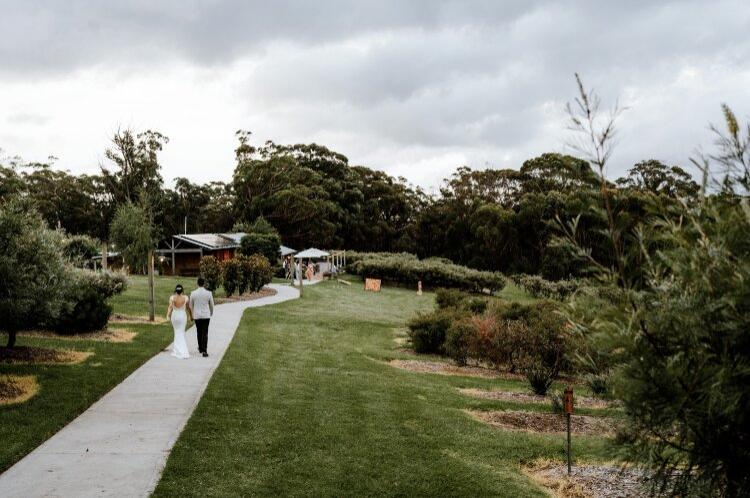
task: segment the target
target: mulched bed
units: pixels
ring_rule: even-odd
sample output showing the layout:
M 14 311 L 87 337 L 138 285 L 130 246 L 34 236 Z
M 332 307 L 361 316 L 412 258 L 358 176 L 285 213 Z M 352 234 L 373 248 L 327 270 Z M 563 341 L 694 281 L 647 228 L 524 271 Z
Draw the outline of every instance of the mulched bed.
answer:
M 125 315 L 123 314 L 115 313 L 110 316 L 109 323 L 114 324 L 149 324 L 153 325 L 165 323 L 168 321 L 165 318 L 160 316 L 156 316 L 154 321 L 150 321 L 148 317 L 138 316 Z
M 490 425 L 504 429 L 519 430 L 541 433 L 561 433 L 566 432 L 566 419 L 558 414 L 520 411 L 483 411 L 469 410 L 468 413 L 473 417 Z M 613 431 L 613 426 L 610 420 L 603 418 L 580 415 L 572 415 L 571 420 L 571 432 L 575 434 L 588 435 L 610 435 Z
M 546 462 L 541 464 L 536 464 L 525 470 L 536 482 L 551 491 L 556 498 L 644 498 L 649 496 L 647 476 L 642 470 L 605 465 L 601 466 L 593 465 L 573 466 L 571 476 L 567 475 L 567 468 L 564 464 Z
M 0 375 L 0 405 L 6 405 L 24 402 L 34 396 L 38 391 L 39 387 L 36 381 L 36 377 L 32 375 L 27 376 L 5 375 Z
M 495 370 L 477 366 L 464 366 L 462 367 L 447 363 L 427 361 L 423 360 L 401 360 L 395 359 L 388 362 L 392 366 L 401 369 L 419 373 L 427 373 L 445 375 L 477 377 L 493 379 L 502 378 L 520 379 L 521 377 L 517 375 L 499 372 Z
M 89 352 L 83 352 L 53 349 L 37 347 L 17 346 L 13 348 L 0 347 L 0 362 L 8 364 L 65 364 L 80 363 L 93 354 Z
M 131 342 L 138 333 L 125 329 L 116 328 L 118 329 L 110 329 L 99 331 L 64 335 L 51 331 L 44 330 L 24 331 L 18 333 L 19 337 L 25 337 L 44 338 L 62 340 L 87 340 L 91 341 L 119 343 L 126 342 Z
M 265 287 L 256 293 L 249 293 L 241 295 L 236 295 L 229 297 L 224 297 L 215 299 L 216 304 L 220 304 L 234 302 L 249 301 L 261 298 L 272 296 L 277 294 L 277 291 L 274 289 Z
M 489 391 L 471 388 L 459 389 L 462 394 L 477 398 L 505 401 L 523 403 L 539 403 L 546 404 L 550 402 L 550 398 L 546 396 L 542 396 L 530 393 L 507 391 Z M 575 406 L 585 408 L 609 408 L 615 406 L 613 403 L 596 398 L 576 395 L 574 398 Z

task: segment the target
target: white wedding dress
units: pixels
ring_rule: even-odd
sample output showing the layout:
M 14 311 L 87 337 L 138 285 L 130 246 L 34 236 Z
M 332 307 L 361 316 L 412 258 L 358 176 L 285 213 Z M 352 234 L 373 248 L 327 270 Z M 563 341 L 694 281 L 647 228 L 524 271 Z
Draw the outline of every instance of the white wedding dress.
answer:
M 186 308 L 187 302 L 181 307 L 177 307 L 173 301 L 172 305 L 171 322 L 173 326 L 174 336 L 173 346 L 171 355 L 177 358 L 186 359 L 190 357 L 186 340 L 186 333 L 185 329 L 187 324 L 187 317 Z

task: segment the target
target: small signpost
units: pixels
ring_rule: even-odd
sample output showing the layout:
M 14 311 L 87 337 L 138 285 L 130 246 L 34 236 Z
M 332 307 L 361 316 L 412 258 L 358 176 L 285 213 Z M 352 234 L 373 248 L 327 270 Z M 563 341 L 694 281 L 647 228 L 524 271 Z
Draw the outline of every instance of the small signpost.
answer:
M 365 290 L 367 291 L 380 292 L 381 288 L 381 281 L 380 279 L 376 279 L 366 278 L 365 283 Z
M 573 388 L 567 387 L 564 392 L 564 411 L 566 416 L 567 428 L 567 465 L 568 475 L 571 475 L 571 416 L 573 412 L 574 399 L 573 398 Z

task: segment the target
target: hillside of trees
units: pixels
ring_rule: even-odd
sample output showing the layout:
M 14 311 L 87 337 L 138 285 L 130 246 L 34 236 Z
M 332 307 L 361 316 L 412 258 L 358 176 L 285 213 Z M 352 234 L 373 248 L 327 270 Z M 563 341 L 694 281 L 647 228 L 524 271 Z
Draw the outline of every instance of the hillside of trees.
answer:
M 443 257 L 478 269 L 517 273 L 540 274 L 551 280 L 579 275 L 583 268 L 554 241 L 558 229 L 556 220 L 568 220 L 580 215 L 578 229 L 594 252 L 607 252 L 607 242 L 599 235 L 605 223 L 593 208 L 601 203 L 600 177 L 586 160 L 551 152 L 528 160 L 516 168 L 475 170 L 462 166 L 443 182 L 438 195 L 431 196 L 403 180 L 363 166 L 352 166 L 344 155 L 317 144 L 278 145 L 270 141 L 259 147 L 251 146 L 250 133 L 239 131 L 233 180 L 199 185 L 186 178 L 177 178 L 171 188 L 164 185 L 158 155 L 169 139 L 157 132 L 138 133 L 127 130 L 115 134 L 110 148 L 105 151 L 108 162 L 99 175 L 74 175 L 47 164 L 28 164 L 7 159 L 0 167 L 0 200 L 18 192 L 31 200 L 50 226 L 63 229 L 71 235 L 82 234 L 105 240 L 117 206 L 127 202 L 144 205 L 153 221 L 155 239 L 183 232 L 187 216 L 187 232 L 227 232 L 239 224 L 250 223 L 261 215 L 278 230 L 285 244 L 295 247 L 314 246 L 369 251 L 410 252 L 422 257 Z M 655 211 L 664 212 L 681 201 L 694 202 L 700 188 L 685 170 L 650 159 L 632 166 L 628 175 L 607 184 L 625 233 Z

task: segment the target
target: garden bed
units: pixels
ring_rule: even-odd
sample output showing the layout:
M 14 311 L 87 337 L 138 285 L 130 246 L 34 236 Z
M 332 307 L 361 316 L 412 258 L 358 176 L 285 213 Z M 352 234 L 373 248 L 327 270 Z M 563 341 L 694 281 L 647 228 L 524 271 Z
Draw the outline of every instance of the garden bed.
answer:
M 0 347 L 0 363 L 13 364 L 74 364 L 81 363 L 94 354 L 91 352 L 86 352 L 67 350 L 60 350 L 48 348 L 20 346 L 13 347 L 15 348 Z
M 647 478 L 642 470 L 607 465 L 601 466 L 591 465 L 573 466 L 571 473 L 568 477 L 566 465 L 555 462 L 541 461 L 523 469 L 534 481 L 551 492 L 555 498 L 644 498 L 649 496 Z
M 28 400 L 38 392 L 39 386 L 34 375 L 23 376 L 9 375 L 0 375 L 0 405 L 6 405 L 22 403 Z
M 258 292 L 252 293 L 248 293 L 241 295 L 234 295 L 230 297 L 224 297 L 215 299 L 216 304 L 230 303 L 233 302 L 249 301 L 271 296 L 276 295 L 277 291 L 274 289 L 268 287 L 264 287 Z
M 551 399 L 547 396 L 542 396 L 530 393 L 509 391 L 489 391 L 472 388 L 463 388 L 459 390 L 462 394 L 476 398 L 513 402 L 522 403 L 549 403 Z M 614 403 L 591 397 L 579 396 L 574 397 L 576 407 L 601 409 L 614 407 Z
M 502 378 L 517 379 L 523 379 L 520 375 L 499 372 L 496 370 L 478 366 L 457 366 L 449 363 L 420 360 L 401 360 L 395 359 L 388 362 L 392 367 L 419 373 L 428 373 L 442 375 L 447 375 L 476 377 L 492 379 Z
M 20 337 L 44 338 L 48 339 L 67 340 L 82 340 L 119 343 L 126 342 L 132 342 L 137 333 L 127 329 L 114 328 L 99 331 L 70 334 L 59 334 L 52 331 L 38 330 L 18 332 Z
M 167 319 L 160 316 L 156 316 L 154 321 L 150 321 L 147 316 L 137 316 L 127 315 L 116 313 L 109 318 L 109 323 L 114 324 L 150 324 L 152 325 L 166 323 Z
M 546 413 L 519 411 L 486 411 L 468 410 L 467 412 L 474 418 L 490 425 L 504 429 L 528 431 L 538 433 L 561 433 L 566 432 L 566 421 L 563 416 L 551 413 Z M 611 435 L 613 431 L 613 425 L 610 419 L 579 415 L 572 415 L 571 420 L 571 433 L 582 435 L 598 435 L 602 436 Z

